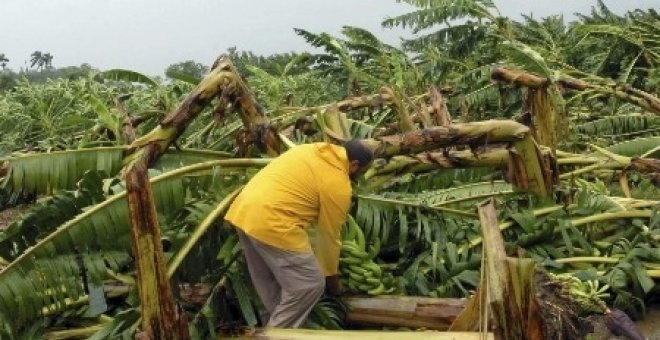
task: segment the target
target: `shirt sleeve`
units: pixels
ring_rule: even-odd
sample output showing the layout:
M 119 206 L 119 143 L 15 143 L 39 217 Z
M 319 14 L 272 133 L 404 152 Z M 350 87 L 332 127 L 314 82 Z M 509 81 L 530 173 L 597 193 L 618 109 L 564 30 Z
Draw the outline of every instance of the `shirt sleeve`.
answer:
M 318 221 L 318 226 L 316 234 L 316 249 L 317 259 L 321 269 L 325 276 L 332 276 L 338 274 L 338 269 L 341 244 L 341 228 L 346 218 L 351 199 L 351 189 L 350 184 L 347 179 L 343 185 L 332 181 L 334 185 L 325 185 L 320 192 L 320 209 Z

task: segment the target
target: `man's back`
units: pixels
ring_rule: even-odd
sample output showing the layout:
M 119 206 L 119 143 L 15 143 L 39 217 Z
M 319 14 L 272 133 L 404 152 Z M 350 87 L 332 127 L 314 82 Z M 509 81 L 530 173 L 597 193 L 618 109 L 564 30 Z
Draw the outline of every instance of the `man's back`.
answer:
M 340 202 L 339 207 L 331 210 L 330 214 L 344 215 L 349 201 L 351 189 L 348 174 L 348 162 L 345 151 L 342 147 L 324 143 L 317 143 L 297 146 L 278 157 L 252 178 L 232 205 L 226 215 L 225 219 L 252 237 L 262 242 L 275 247 L 295 251 L 306 251 L 310 250 L 307 234 L 304 229 L 317 220 L 322 206 L 333 208 L 336 204 L 324 204 L 329 199 Z

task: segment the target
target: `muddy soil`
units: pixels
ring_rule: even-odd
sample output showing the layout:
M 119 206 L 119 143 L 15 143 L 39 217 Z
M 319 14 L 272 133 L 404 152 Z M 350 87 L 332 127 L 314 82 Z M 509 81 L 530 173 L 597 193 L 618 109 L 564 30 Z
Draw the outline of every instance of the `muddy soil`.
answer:
M 19 206 L 8 208 L 0 211 L 0 230 L 3 230 L 17 218 L 18 218 L 23 211 L 27 210 L 29 206 L 25 205 L 19 205 Z
M 660 340 L 660 303 L 659 304 L 647 306 L 647 313 L 644 319 L 637 322 L 636 323 L 642 332 L 648 339 L 653 340 Z

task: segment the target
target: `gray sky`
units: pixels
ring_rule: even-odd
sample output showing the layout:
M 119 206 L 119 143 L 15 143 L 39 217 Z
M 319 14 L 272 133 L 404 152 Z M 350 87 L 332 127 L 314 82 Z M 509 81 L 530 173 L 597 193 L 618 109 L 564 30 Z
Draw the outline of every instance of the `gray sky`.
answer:
M 2 18 L 0 22 L 0 53 L 5 53 L 10 60 L 8 67 L 17 70 L 26 62 L 33 51 L 49 52 L 54 56 L 53 65 L 58 67 L 88 63 L 99 69 L 125 68 L 153 75 L 161 74 L 169 64 L 191 59 L 208 65 L 221 53 L 231 46 L 261 54 L 309 50 L 310 46 L 293 32 L 294 26 L 314 32 L 338 33 L 343 25 L 358 26 L 369 30 L 385 41 L 395 44 L 403 31 L 380 28 L 380 23 L 386 17 L 409 12 L 413 7 L 390 0 L 138 0 L 1 0 Z M 562 13 L 569 19 L 574 12 L 587 13 L 596 0 L 549 1 L 531 0 L 494 0 L 502 15 L 516 18 L 521 12 L 539 17 Z M 637 8 L 660 8 L 660 0 L 605 0 L 608 7 L 618 13 Z

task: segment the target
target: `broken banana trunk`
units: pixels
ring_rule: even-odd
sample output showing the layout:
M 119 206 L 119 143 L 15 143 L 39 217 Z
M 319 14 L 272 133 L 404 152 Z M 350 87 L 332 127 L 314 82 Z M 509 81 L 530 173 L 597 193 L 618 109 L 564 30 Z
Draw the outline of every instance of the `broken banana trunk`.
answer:
M 564 77 L 557 80 L 556 82 L 560 87 L 580 91 L 590 90 L 603 95 L 617 98 L 622 101 L 627 102 L 645 109 L 656 114 L 660 114 L 660 99 L 652 94 L 634 88 L 625 84 L 618 84 L 612 81 L 606 82 L 606 80 L 602 79 L 603 84 L 588 83 L 582 80 L 568 77 Z M 523 70 L 505 67 L 496 67 L 491 75 L 492 80 L 525 86 L 531 88 L 539 88 L 547 86 L 551 83 L 551 79 L 541 77 Z
M 169 281 L 166 274 L 164 257 L 154 200 L 148 175 L 148 158 L 143 158 L 134 163 L 127 169 L 125 177 L 131 225 L 131 237 L 137 275 L 137 282 L 140 301 L 142 323 L 141 334 L 145 339 L 189 339 L 185 314 L 179 312 L 174 301 Z M 147 149 L 155 148 L 155 145 L 148 145 Z M 145 155 L 154 151 L 146 150 Z
M 511 142 L 523 139 L 529 132 L 529 128 L 519 123 L 509 120 L 487 120 L 489 121 L 457 124 L 422 129 L 396 135 L 385 136 L 363 140 L 374 152 L 377 157 L 388 157 L 405 154 L 411 154 L 458 145 L 469 145 L 475 148 L 493 143 Z
M 393 135 L 363 140 L 381 160 L 377 160 L 374 167 L 368 172 L 367 177 L 392 173 L 404 170 L 421 172 L 439 168 L 485 166 L 502 167 L 507 161 L 509 179 L 521 190 L 531 191 L 541 196 L 548 196 L 552 191 L 552 187 L 559 181 L 555 158 L 549 152 L 541 150 L 529 133 L 529 128 L 519 123 L 508 120 L 490 120 L 481 122 L 457 124 L 418 130 L 398 135 Z M 511 143 L 514 147 L 505 156 L 504 151 L 488 151 L 484 154 L 462 152 L 428 153 L 408 156 L 415 153 L 460 145 L 468 145 L 472 151 L 498 143 Z
M 219 114 L 230 105 L 238 109 L 251 142 L 256 142 L 262 150 L 274 153 L 278 151 L 278 137 L 269 125 L 264 113 L 228 58 L 224 57 L 217 60 L 212 70 L 173 112 L 167 115 L 153 131 L 133 141 L 124 160 L 124 168 L 122 172 L 126 181 L 132 239 L 141 305 L 142 327 L 141 337 L 149 339 L 189 339 L 185 315 L 179 312 L 174 302 L 167 275 L 155 206 L 147 171 L 150 165 L 159 158 L 185 129 L 194 118 L 215 98 L 219 98 L 219 107 L 214 112 Z M 252 138 L 256 134 L 258 138 Z
M 489 320 L 491 316 L 497 333 L 504 339 L 527 339 L 540 340 L 544 339 L 543 322 L 535 296 L 534 273 L 534 261 L 530 259 L 513 259 L 507 257 L 503 240 L 499 227 L 493 199 L 489 199 L 478 207 L 484 244 L 485 267 L 481 268 L 485 272 L 483 281 L 476 294 L 471 298 L 463 312 L 459 315 L 451 327 L 450 331 L 471 331 L 482 328 L 486 331 L 489 327 Z
M 506 168 L 509 155 L 508 151 L 503 147 L 499 148 L 494 148 L 481 152 L 474 152 L 469 150 L 438 152 L 440 151 L 420 153 L 415 155 L 400 155 L 385 159 L 381 158 L 376 160 L 370 169 L 364 176 L 368 179 L 377 176 L 392 174 L 409 173 L 423 173 L 439 169 L 481 167 Z

